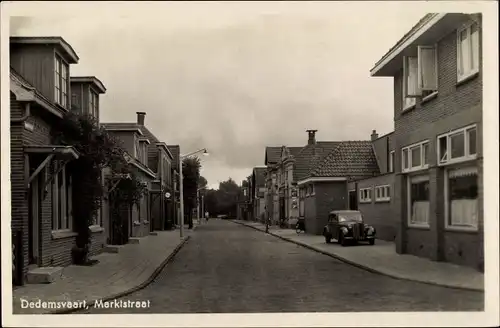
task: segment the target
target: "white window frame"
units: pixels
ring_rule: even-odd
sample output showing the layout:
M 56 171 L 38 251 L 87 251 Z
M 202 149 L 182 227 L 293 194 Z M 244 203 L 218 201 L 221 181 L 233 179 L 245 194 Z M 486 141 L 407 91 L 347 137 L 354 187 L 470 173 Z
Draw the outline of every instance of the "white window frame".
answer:
M 424 170 L 429 168 L 429 163 L 424 163 L 424 145 L 430 147 L 429 140 L 425 140 L 402 148 L 401 150 L 402 162 L 401 160 L 402 172 L 405 173 L 414 172 Z M 421 164 L 418 166 L 412 167 L 412 149 L 416 147 L 420 147 L 420 158 Z M 404 167 L 405 163 L 404 162 L 404 153 L 405 149 L 408 153 L 408 168 Z M 427 157 L 427 162 L 429 162 L 429 148 L 428 148 Z
M 412 182 L 420 182 L 429 181 L 430 183 L 430 177 L 427 175 L 419 175 L 417 176 L 408 176 L 407 179 L 407 200 L 406 204 L 407 210 L 407 221 L 408 227 L 415 228 L 421 228 L 428 229 L 430 226 L 430 222 L 424 223 L 412 223 L 411 220 L 412 215 L 411 198 L 411 186 Z M 430 209 L 429 207 L 429 216 L 428 217 L 430 221 Z M 429 197 L 430 198 L 430 194 Z M 430 203 L 430 199 L 429 200 Z
M 54 60 L 54 95 L 55 97 L 54 102 L 64 108 L 68 108 L 69 98 L 69 67 L 68 63 L 63 60 L 62 57 L 56 54 Z
M 389 173 L 393 173 L 394 171 L 395 152 L 394 150 L 392 151 L 390 151 L 389 156 L 388 171 Z
M 73 227 L 72 220 L 72 179 L 70 174 L 69 177 L 69 182 L 66 176 L 66 166 L 64 166 L 54 177 L 52 181 L 52 228 L 52 232 L 71 232 Z M 59 208 L 61 201 L 63 207 L 62 214 L 64 217 L 60 220 L 66 222 L 62 228 L 59 224 Z M 61 175 L 63 179 L 61 189 L 59 187 L 59 176 Z
M 375 201 L 378 202 L 385 202 L 390 201 L 391 197 L 390 198 L 391 186 L 389 185 L 381 185 L 375 187 Z
M 360 188 L 359 191 L 359 203 L 371 203 L 372 197 L 372 187 L 368 187 L 366 188 Z M 365 192 L 366 190 L 366 194 L 365 196 Z
M 98 119 L 98 95 L 96 92 L 91 89 L 90 88 L 89 95 L 89 108 L 88 110 L 90 115 L 96 119 Z
M 477 133 L 478 133 L 476 123 L 468 126 L 453 130 L 444 134 L 438 135 L 437 140 L 437 157 L 439 166 L 444 166 L 473 160 L 477 159 Z M 464 156 L 459 157 L 455 158 L 451 158 L 451 136 L 458 134 L 459 133 L 464 133 Z M 476 133 L 476 154 L 470 154 L 469 140 L 469 136 L 468 131 L 475 129 Z M 446 153 L 441 155 L 441 139 L 446 137 Z M 446 158 L 444 161 L 443 159 L 446 154 Z
M 314 196 L 315 194 L 315 185 L 313 184 L 311 184 L 311 194 L 309 195 Z
M 406 111 L 412 108 L 416 105 L 416 98 L 414 97 L 408 96 L 409 91 L 408 90 L 408 80 L 410 75 L 411 77 L 409 66 L 409 61 L 412 60 L 418 61 L 416 57 L 409 57 L 403 56 L 403 67 L 402 90 L 402 111 Z M 415 80 L 415 86 L 417 86 L 417 81 L 418 77 L 416 75 L 413 77 Z M 417 71 L 416 73 L 418 72 L 418 68 Z
M 437 44 L 432 45 L 418 46 L 417 49 L 417 56 L 403 56 L 402 99 L 402 112 L 412 109 L 416 106 L 416 98 L 422 98 L 422 102 L 423 102 L 437 95 L 438 91 L 438 48 Z M 409 78 L 413 79 L 414 90 L 408 90 Z M 411 75 L 410 61 L 413 61 L 413 65 L 415 69 Z
M 445 209 L 444 213 L 445 221 L 445 229 L 451 231 L 474 231 L 472 232 L 478 231 L 478 225 L 462 226 L 454 225 L 450 223 L 449 202 L 449 176 L 450 168 L 446 168 L 444 176 L 444 200 L 445 198 L 444 205 Z M 479 174 L 477 166 L 468 166 L 457 170 L 473 170 L 476 174 L 478 180 L 479 178 Z M 479 185 L 479 181 L 478 182 Z
M 478 21 L 473 21 L 459 29 L 457 29 L 457 83 L 461 82 L 478 73 L 480 64 L 480 25 Z M 461 36 L 462 32 L 466 32 L 467 36 L 466 39 L 468 44 L 468 48 L 470 63 L 470 69 L 467 71 L 462 71 L 462 53 Z M 477 24 L 477 36 L 478 40 L 477 45 L 477 49 L 473 49 L 472 40 L 471 29 L 474 24 Z M 477 62 L 474 62 L 474 56 L 478 58 L 475 58 Z

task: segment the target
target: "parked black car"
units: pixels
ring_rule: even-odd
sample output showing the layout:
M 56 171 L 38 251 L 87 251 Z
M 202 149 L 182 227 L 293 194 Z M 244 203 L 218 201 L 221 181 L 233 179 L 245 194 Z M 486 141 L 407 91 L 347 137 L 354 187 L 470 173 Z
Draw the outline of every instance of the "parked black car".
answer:
M 323 233 L 326 243 L 331 243 L 332 239 L 336 239 L 341 246 L 346 246 L 349 241 L 357 242 L 360 241 L 367 241 L 370 245 L 374 245 L 376 236 L 376 231 L 374 227 L 364 223 L 361 212 L 350 210 L 336 210 L 331 212 L 330 211 L 328 223 L 323 229 Z

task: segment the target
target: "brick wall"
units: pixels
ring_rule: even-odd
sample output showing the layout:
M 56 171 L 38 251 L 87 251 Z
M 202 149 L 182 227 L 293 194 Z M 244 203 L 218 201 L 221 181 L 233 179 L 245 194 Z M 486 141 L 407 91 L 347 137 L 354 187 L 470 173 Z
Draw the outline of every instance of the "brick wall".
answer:
M 10 156 L 11 172 L 11 226 L 12 230 L 23 230 L 23 254 L 24 262 L 23 266 L 25 275 L 27 273 L 28 257 L 28 207 L 25 188 L 24 165 L 24 158 L 22 138 L 24 129 L 22 123 L 11 124 L 10 131 L 10 142 L 11 152 Z M 24 114 L 23 105 L 15 100 L 15 96 L 10 92 L 10 118 L 21 118 Z
M 356 189 L 356 195 L 358 203 L 358 209 L 363 215 L 365 223 L 372 225 L 376 228 L 377 234 L 377 238 L 388 241 L 394 241 L 396 237 L 396 232 L 398 220 L 394 213 L 394 174 L 385 174 L 378 176 L 349 183 L 349 190 Z M 375 186 L 390 185 L 390 189 L 391 199 L 388 201 L 376 201 L 376 197 Z M 366 203 L 360 201 L 359 194 L 359 190 L 364 188 L 371 188 L 372 192 L 371 202 Z
M 394 133 L 391 133 L 384 135 L 373 141 L 373 147 L 381 175 L 389 172 L 389 155 L 390 151 L 394 150 L 394 144 L 393 137 Z
M 394 104 L 395 130 L 394 137 L 396 153 L 395 160 L 395 168 L 396 172 L 395 185 L 394 210 L 396 217 L 400 219 L 398 226 L 397 248 L 398 252 L 405 252 L 438 260 L 445 260 L 456 263 L 477 267 L 482 260 L 483 252 L 483 237 L 482 226 L 483 222 L 482 203 L 482 79 L 481 61 L 479 74 L 474 78 L 457 85 L 456 30 L 439 41 L 438 46 L 438 96 L 426 102 L 418 100 L 415 108 L 406 112 L 401 112 L 402 102 L 402 69 L 394 78 Z M 473 233 L 467 232 L 444 232 L 444 201 L 443 197 L 444 183 L 444 169 L 437 166 L 437 136 L 455 129 L 463 127 L 473 123 L 477 124 L 477 148 L 479 172 L 479 201 L 481 208 L 479 215 L 479 230 Z M 431 202 L 430 229 L 427 230 L 408 228 L 407 223 L 406 192 L 407 176 L 401 173 L 401 147 L 429 139 L 429 166 Z
M 318 182 L 314 184 L 315 186 L 315 196 L 306 197 L 305 202 L 305 216 L 307 232 L 319 235 L 321 235 L 323 228 L 328 221 L 328 215 L 333 210 L 341 210 L 347 208 L 347 184 L 344 182 Z

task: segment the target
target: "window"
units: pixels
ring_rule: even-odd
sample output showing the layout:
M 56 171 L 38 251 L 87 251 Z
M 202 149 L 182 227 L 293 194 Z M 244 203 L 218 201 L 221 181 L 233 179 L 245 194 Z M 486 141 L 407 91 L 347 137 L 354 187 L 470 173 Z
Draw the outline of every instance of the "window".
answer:
M 429 221 L 430 206 L 429 195 L 429 180 L 428 176 L 416 176 L 414 177 L 409 177 L 407 181 L 408 181 L 408 191 L 407 189 L 408 197 L 407 204 L 409 223 L 410 226 L 421 226 L 428 227 Z
M 474 125 L 449 132 L 449 133 L 438 136 L 438 154 L 439 164 L 441 165 L 466 161 L 475 159 L 477 155 L 477 151 L 476 126 Z
M 469 167 L 465 168 L 459 168 L 446 170 L 445 185 L 445 208 L 446 228 L 452 228 L 469 229 L 476 230 L 478 222 L 478 174 L 476 167 Z
M 98 94 L 91 90 L 89 94 L 89 107 L 88 112 L 89 110 L 89 115 L 93 116 L 94 118 L 98 119 Z
M 390 185 L 384 185 L 382 186 L 376 186 L 375 189 L 375 201 L 380 202 L 385 201 L 389 201 L 390 199 Z
M 429 145 L 429 141 L 424 141 L 419 143 L 408 146 L 402 149 L 402 159 L 403 157 L 402 170 L 404 172 L 409 172 L 428 168 L 429 162 L 428 153 Z
M 310 196 L 311 191 L 310 186 L 306 186 L 305 188 L 306 192 L 305 190 L 306 194 L 306 197 Z
M 437 46 L 418 46 L 417 51 L 417 56 L 404 57 L 403 60 L 403 110 L 406 110 L 412 107 L 416 104 L 416 97 L 426 97 L 437 92 L 437 86 L 438 82 L 437 73 Z
M 361 203 L 366 203 L 371 202 L 371 188 L 363 188 L 359 190 L 360 196 L 359 194 L 359 199 Z
M 64 166 L 54 177 L 52 181 L 52 228 L 54 231 L 61 230 L 67 230 L 71 229 L 72 213 L 72 184 L 71 177 Z
M 457 31 L 457 80 L 460 81 L 465 79 L 473 75 L 479 71 L 479 24 L 475 22 L 470 25 L 462 29 Z
M 145 164 L 147 167 L 147 146 L 146 142 L 143 142 L 142 149 L 142 156 L 141 160 L 143 164 Z
M 388 172 L 394 172 L 394 165 L 395 155 L 395 151 L 390 151 L 389 156 L 388 168 Z
M 315 195 L 315 187 L 313 183 L 311 186 L 311 195 Z
M 54 82 L 55 90 L 55 95 L 54 93 L 55 102 L 65 108 L 67 107 L 68 103 L 68 87 L 69 69 L 67 64 L 57 55 L 55 58 L 55 84 Z
M 417 95 L 417 84 L 418 62 L 416 57 L 404 57 L 403 82 L 403 111 L 415 105 L 416 103 L 416 99 L 413 95 Z

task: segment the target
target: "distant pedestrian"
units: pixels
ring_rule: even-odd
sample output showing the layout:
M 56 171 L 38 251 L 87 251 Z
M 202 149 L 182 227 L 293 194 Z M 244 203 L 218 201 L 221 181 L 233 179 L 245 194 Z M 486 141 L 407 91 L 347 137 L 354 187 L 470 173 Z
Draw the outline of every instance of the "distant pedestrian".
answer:
M 207 211 L 206 210 L 205 215 L 206 222 L 208 222 L 209 218 L 209 212 Z

